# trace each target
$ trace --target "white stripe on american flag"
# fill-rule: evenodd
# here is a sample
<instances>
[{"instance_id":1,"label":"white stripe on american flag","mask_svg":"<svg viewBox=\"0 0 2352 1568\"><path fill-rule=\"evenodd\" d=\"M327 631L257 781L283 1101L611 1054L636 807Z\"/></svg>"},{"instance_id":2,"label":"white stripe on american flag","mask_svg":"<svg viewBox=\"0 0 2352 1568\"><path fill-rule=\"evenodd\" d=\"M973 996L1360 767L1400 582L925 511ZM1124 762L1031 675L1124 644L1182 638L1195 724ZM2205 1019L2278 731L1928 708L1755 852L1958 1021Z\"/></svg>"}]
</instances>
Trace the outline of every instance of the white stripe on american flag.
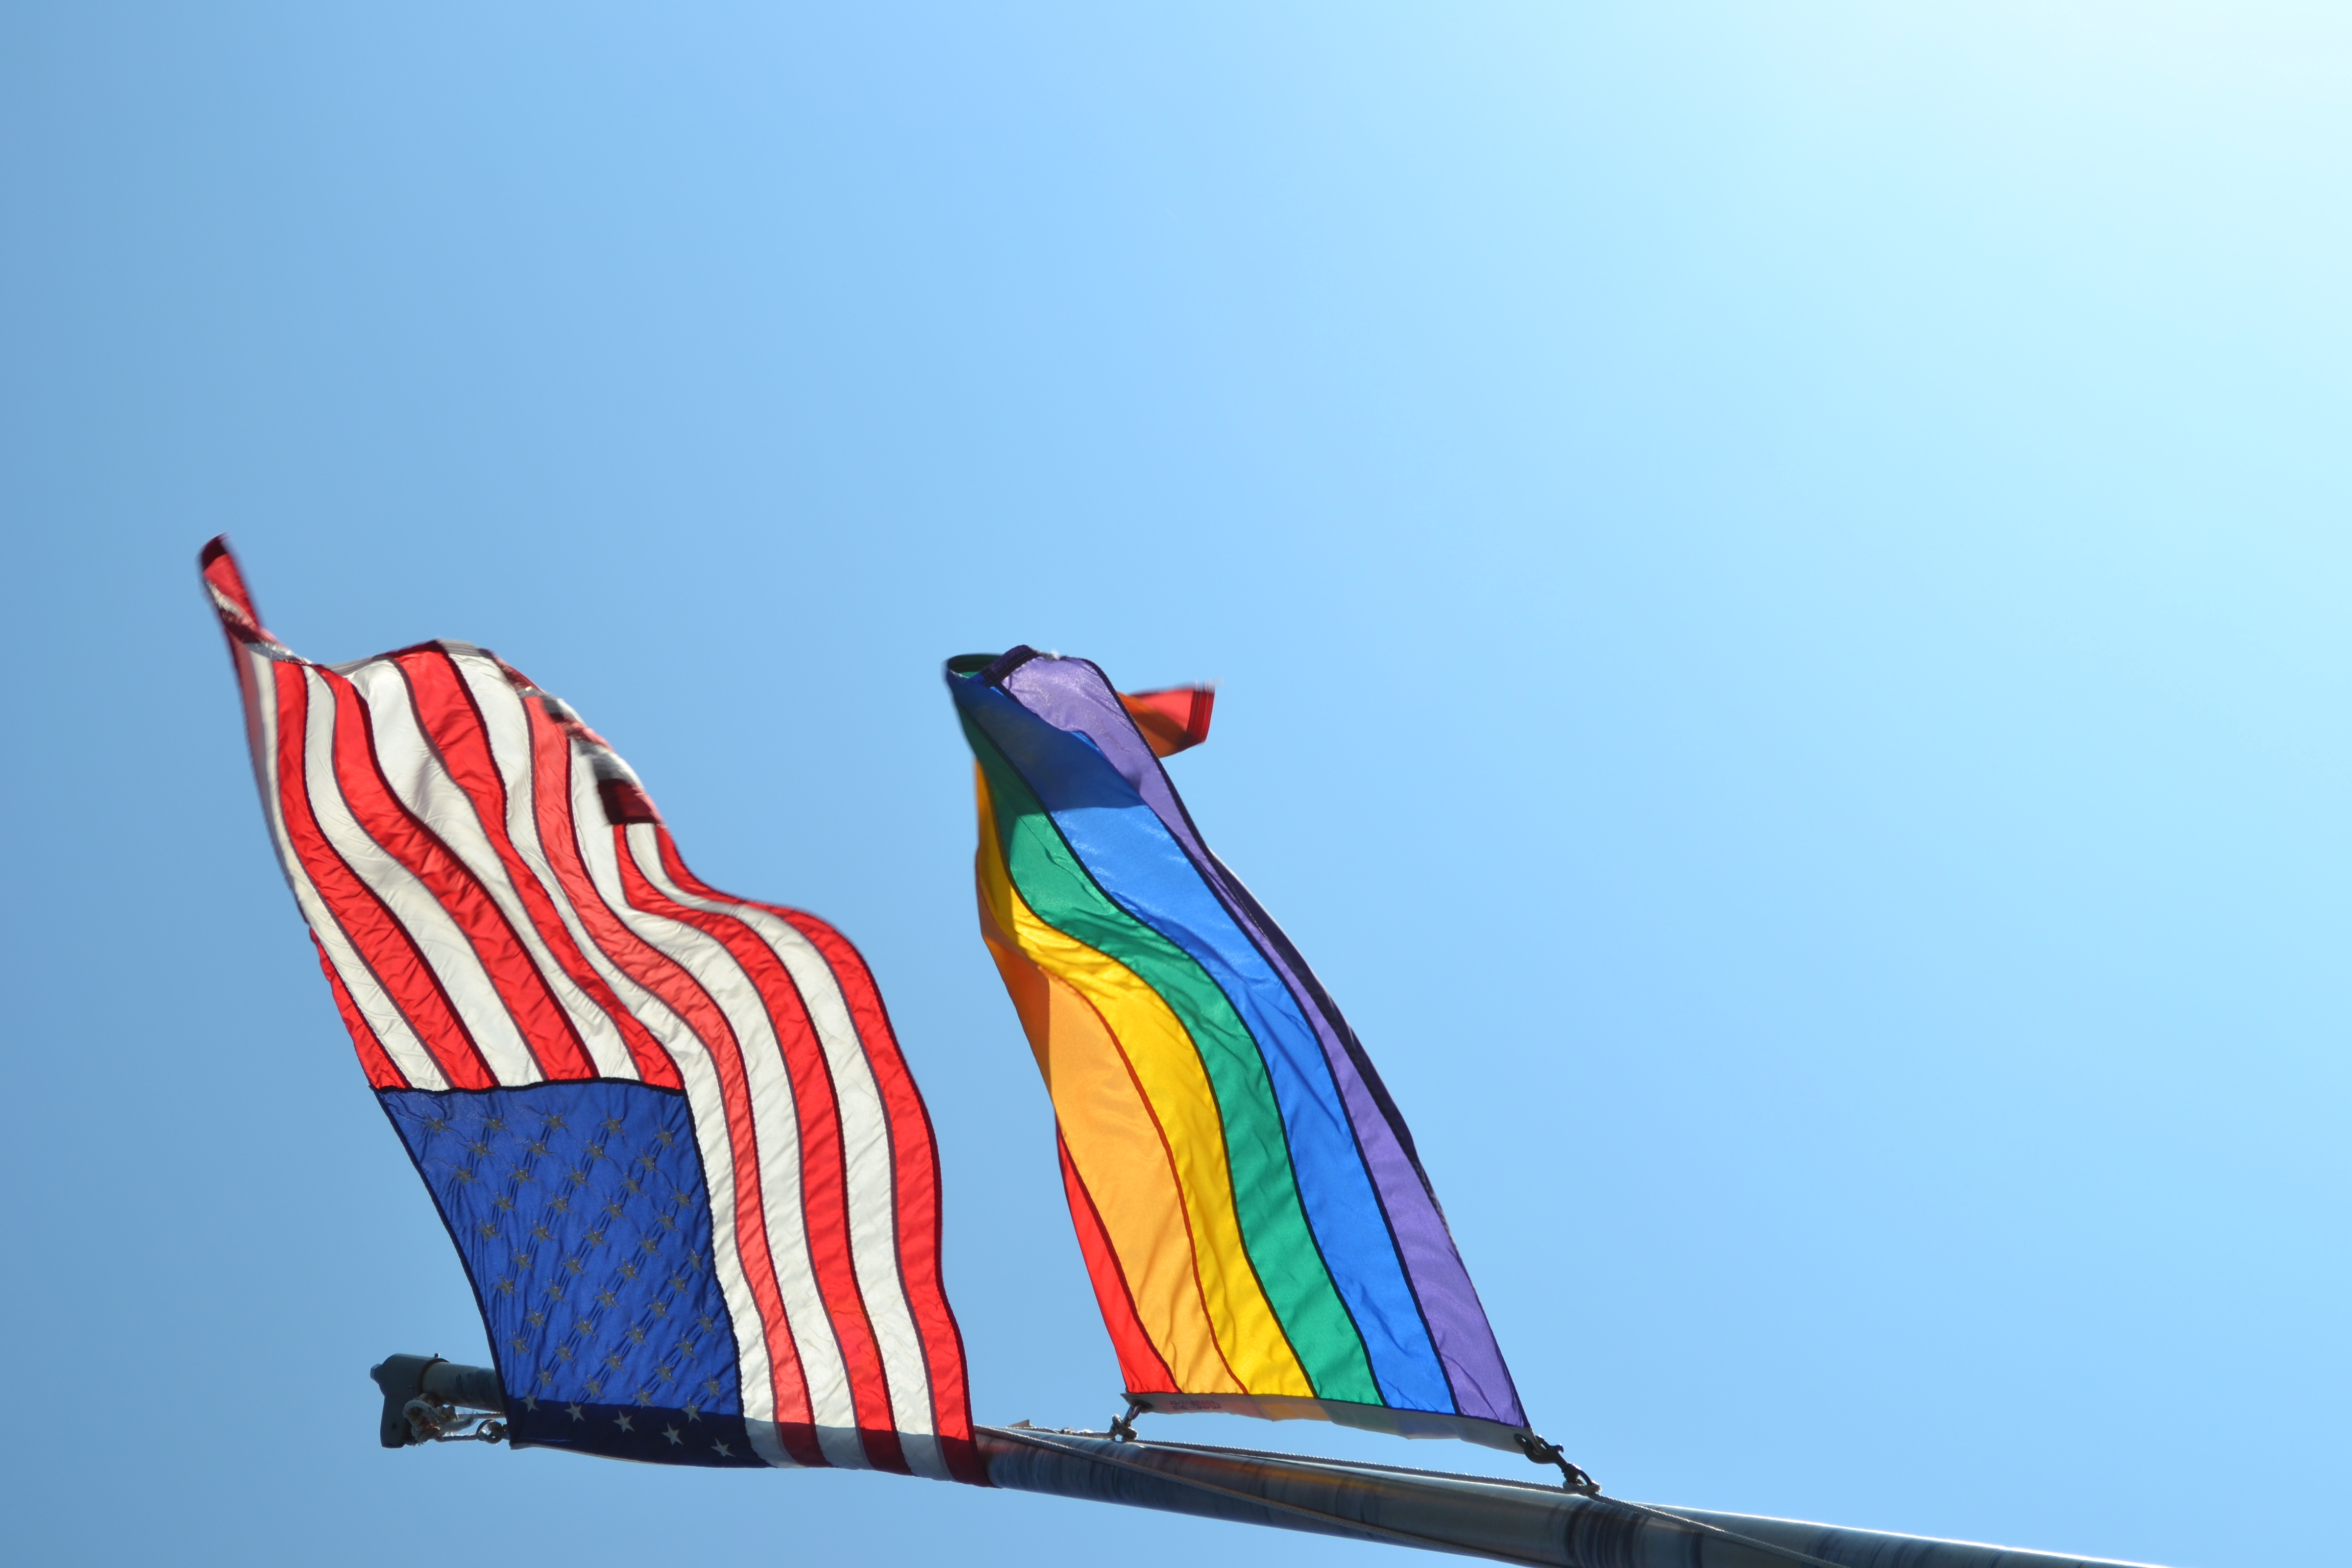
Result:
<instances>
[{"instance_id":1,"label":"white stripe on american flag","mask_svg":"<svg viewBox=\"0 0 2352 1568\"><path fill-rule=\"evenodd\" d=\"M766 1006L756 986L721 943L693 928L629 905L593 772L575 747L572 801L576 833L583 860L605 904L638 938L679 963L723 1011L740 1043L757 1142L766 1236L791 1337L797 1348L819 1445L829 1462L846 1468L868 1468L839 1345L817 1284L802 1208L799 1130L793 1086Z\"/></svg>"},{"instance_id":2,"label":"white stripe on american flag","mask_svg":"<svg viewBox=\"0 0 2352 1568\"><path fill-rule=\"evenodd\" d=\"M894 1418L911 1468L935 1479L948 1479L932 1431L931 1397L923 1349L905 1297L897 1251L895 1175L887 1111L832 967L796 928L754 905L701 898L677 886L663 865L648 826L629 831L633 858L646 878L680 905L735 917L748 926L779 956L802 996L832 1071L844 1148L853 1260L865 1305L882 1355Z\"/></svg>"},{"instance_id":3,"label":"white stripe on american flag","mask_svg":"<svg viewBox=\"0 0 2352 1568\"><path fill-rule=\"evenodd\" d=\"M445 1091L450 1084L429 1052L326 905L295 852L284 821L278 760L278 720L275 661L249 644L238 649L255 679L255 708L261 749L262 776L268 782L262 801L267 826L297 903L352 1001L393 1063L414 1088Z\"/></svg>"},{"instance_id":4,"label":"white stripe on american flag","mask_svg":"<svg viewBox=\"0 0 2352 1568\"><path fill-rule=\"evenodd\" d=\"M515 1088L542 1081L545 1077L469 941L439 901L420 881L362 828L340 788L333 767L335 702L329 677L316 668L305 668L309 697L304 756L306 791L322 832L352 871L379 897L429 964L498 1083Z\"/></svg>"},{"instance_id":5,"label":"white stripe on american flag","mask_svg":"<svg viewBox=\"0 0 2352 1568\"><path fill-rule=\"evenodd\" d=\"M527 954L578 1031L600 1077L634 1079L642 1077L611 1017L578 987L553 957L511 883L507 867L483 828L472 796L450 777L416 716L406 679L392 660L378 660L353 668L348 676L367 703L379 763L396 796L435 832L485 889L515 931Z\"/></svg>"}]
</instances>

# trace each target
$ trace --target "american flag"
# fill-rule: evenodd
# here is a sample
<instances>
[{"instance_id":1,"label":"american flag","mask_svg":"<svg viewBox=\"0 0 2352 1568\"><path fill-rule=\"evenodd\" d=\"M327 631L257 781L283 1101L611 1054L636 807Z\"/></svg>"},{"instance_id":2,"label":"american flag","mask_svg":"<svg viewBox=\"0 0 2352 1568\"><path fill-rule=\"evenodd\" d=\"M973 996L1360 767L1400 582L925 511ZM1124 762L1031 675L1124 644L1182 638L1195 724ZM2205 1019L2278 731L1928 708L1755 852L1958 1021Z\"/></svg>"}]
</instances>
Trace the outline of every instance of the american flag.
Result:
<instances>
[{"instance_id":1,"label":"american flag","mask_svg":"<svg viewBox=\"0 0 2352 1568\"><path fill-rule=\"evenodd\" d=\"M868 1468L978 1482L961 1339L940 1279L940 1173L931 1127L867 967L839 932L807 912L732 898L694 878L633 770L568 707L485 649L440 640L335 667L298 658L264 629L234 557L216 538L199 559L238 677L266 826L364 1071L439 1206L474 1284L509 1400L512 1441L663 1462Z\"/></svg>"}]
</instances>

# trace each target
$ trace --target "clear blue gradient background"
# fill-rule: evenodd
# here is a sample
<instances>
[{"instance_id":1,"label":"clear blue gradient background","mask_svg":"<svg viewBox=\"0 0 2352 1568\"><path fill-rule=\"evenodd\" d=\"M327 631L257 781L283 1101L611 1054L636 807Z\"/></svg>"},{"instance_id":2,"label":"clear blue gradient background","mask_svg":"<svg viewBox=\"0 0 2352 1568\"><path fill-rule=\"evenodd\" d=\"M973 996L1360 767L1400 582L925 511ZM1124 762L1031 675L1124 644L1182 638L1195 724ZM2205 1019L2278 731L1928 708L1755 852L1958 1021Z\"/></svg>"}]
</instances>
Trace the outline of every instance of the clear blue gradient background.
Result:
<instances>
[{"instance_id":1,"label":"clear blue gradient background","mask_svg":"<svg viewBox=\"0 0 2352 1568\"><path fill-rule=\"evenodd\" d=\"M1058 1195L1045 1100L973 927L968 761L935 672L942 656L1024 641L1092 656L1130 686L1221 679L1216 739L1175 768L1202 828L1318 963L1404 1105L1536 1420L1621 1495L2198 1566L2346 1561L2348 547L2352 37L2337 7L2235 5L9 6L0 16L0 490L9 549L6 1245L0 1504L11 1562L401 1564L433 1560L1370 1563L1379 1549L869 1476L685 1474L478 1448L380 1453L367 1365L396 1349L478 1356L482 1338L448 1241L363 1085L259 828L229 674L193 575L202 540L230 531L276 630L330 660L445 634L486 643L572 701L639 767L703 876L836 921L877 967L940 1131L949 1262L983 1419L1099 1426L1117 1383ZM1168 1434L1483 1466L1474 1450L1192 1418Z\"/></svg>"}]
</instances>

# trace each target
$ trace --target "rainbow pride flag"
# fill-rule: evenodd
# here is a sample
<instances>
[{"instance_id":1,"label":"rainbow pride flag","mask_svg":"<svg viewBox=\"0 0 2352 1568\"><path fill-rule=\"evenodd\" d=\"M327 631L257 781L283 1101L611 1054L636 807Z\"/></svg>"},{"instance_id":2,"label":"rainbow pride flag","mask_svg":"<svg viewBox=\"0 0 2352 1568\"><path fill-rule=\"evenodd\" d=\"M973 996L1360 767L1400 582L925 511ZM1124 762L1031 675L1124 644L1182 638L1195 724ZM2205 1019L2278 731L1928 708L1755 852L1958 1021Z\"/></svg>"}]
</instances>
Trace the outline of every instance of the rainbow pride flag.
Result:
<instances>
[{"instance_id":1,"label":"rainbow pride flag","mask_svg":"<svg viewBox=\"0 0 2352 1568\"><path fill-rule=\"evenodd\" d=\"M947 681L979 766L979 903L982 931L1028 1035L1056 1112L1062 1172L1076 1232L1133 1405L1156 1412L1219 1411L1276 1419L1316 1417L1407 1436L1453 1436L1522 1451L1529 1432L1511 1379L1396 1107L1349 1027L1286 936L1202 841L1159 759L1206 737L1212 694L1193 689L1123 698L1093 663L1021 648L950 660Z\"/></svg>"}]
</instances>

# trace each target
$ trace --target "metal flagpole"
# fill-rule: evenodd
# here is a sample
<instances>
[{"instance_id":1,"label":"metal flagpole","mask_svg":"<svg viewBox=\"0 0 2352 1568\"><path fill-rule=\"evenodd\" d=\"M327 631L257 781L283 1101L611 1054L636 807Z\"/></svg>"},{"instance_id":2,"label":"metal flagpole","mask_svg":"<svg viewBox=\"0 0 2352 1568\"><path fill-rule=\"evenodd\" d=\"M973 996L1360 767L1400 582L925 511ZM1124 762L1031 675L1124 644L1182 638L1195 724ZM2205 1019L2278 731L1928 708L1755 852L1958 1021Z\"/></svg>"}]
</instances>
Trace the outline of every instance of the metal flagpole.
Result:
<instances>
[{"instance_id":1,"label":"metal flagpole","mask_svg":"<svg viewBox=\"0 0 2352 1568\"><path fill-rule=\"evenodd\" d=\"M992 1483L1002 1488L1444 1552L1538 1568L2129 1568L2101 1560L1632 1501L1551 1487L1349 1461L1036 1428L1024 1424L1008 1427L975 1426L973 1435ZM503 1396L495 1372L420 1356L394 1356L373 1371L385 1398L381 1439L386 1447L469 1438L497 1442L502 1436Z\"/></svg>"}]
</instances>

